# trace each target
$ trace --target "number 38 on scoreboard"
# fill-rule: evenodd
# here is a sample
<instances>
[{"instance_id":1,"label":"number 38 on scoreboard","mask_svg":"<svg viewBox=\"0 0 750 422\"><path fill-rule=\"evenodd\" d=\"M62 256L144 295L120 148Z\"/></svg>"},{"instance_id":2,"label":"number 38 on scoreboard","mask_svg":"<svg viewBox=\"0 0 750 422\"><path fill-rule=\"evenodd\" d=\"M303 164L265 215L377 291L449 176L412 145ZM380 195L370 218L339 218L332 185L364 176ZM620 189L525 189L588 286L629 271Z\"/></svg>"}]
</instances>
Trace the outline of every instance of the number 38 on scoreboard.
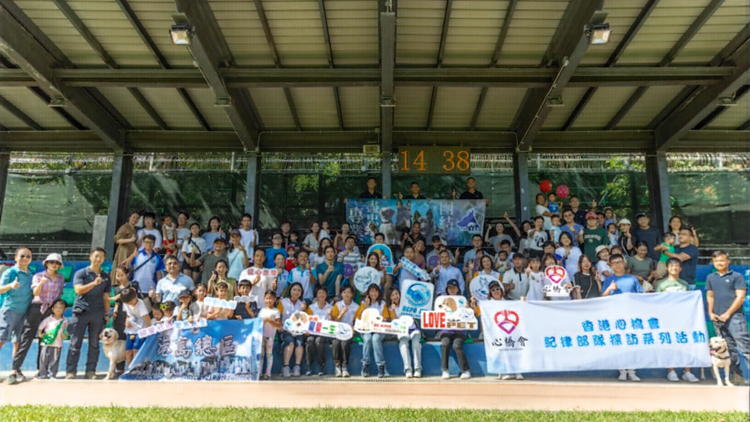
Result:
<instances>
[{"instance_id":1,"label":"number 38 on scoreboard","mask_svg":"<svg viewBox=\"0 0 750 422\"><path fill-rule=\"evenodd\" d=\"M465 147L447 147L427 146L425 147L403 147L399 148L399 172L402 174L411 174L434 175L443 174L462 175L469 175L471 170L470 157L470 149Z\"/></svg>"}]
</instances>

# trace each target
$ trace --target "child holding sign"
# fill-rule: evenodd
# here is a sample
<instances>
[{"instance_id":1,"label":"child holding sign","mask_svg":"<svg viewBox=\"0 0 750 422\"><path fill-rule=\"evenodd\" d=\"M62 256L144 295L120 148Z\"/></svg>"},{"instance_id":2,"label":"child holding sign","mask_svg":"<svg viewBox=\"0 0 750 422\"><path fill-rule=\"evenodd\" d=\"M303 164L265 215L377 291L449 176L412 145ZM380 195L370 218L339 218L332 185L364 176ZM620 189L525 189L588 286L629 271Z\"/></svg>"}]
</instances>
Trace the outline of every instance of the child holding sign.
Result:
<instances>
[{"instance_id":1,"label":"child holding sign","mask_svg":"<svg viewBox=\"0 0 750 422\"><path fill-rule=\"evenodd\" d=\"M232 318L233 314L233 310L219 307L209 306L207 310L207 320L226 320ZM216 286L217 299L222 300L227 300L227 293L229 288L228 284L224 281L220 281Z\"/></svg>"},{"instance_id":2,"label":"child holding sign","mask_svg":"<svg viewBox=\"0 0 750 422\"><path fill-rule=\"evenodd\" d=\"M264 302L265 306L259 313L258 317L263 320L263 329L262 352L261 359L265 359L267 369L262 377L265 380L270 380L273 363L273 348L276 332L282 330L281 319L281 315L278 309L274 307L277 298L276 293L272 290L268 290L264 296ZM260 370L262 373L263 363L261 360Z\"/></svg>"},{"instance_id":3,"label":"child holding sign","mask_svg":"<svg viewBox=\"0 0 750 422\"><path fill-rule=\"evenodd\" d=\"M304 351L303 347L304 335L295 336L288 332L284 331L282 335L282 344L284 364L282 372L284 378L289 378L292 373L289 366L292 354L294 353L296 363L293 369L293 374L296 378L300 376L300 367ZM307 306L302 299L303 289L300 283L295 282L290 285L289 290L289 297L283 298L279 303L277 307L281 314L282 322L282 326L291 315L297 312L306 312Z\"/></svg>"},{"instance_id":4,"label":"child holding sign","mask_svg":"<svg viewBox=\"0 0 750 422\"><path fill-rule=\"evenodd\" d=\"M353 301L354 292L351 285L347 285L342 288L341 292L342 300L334 304L331 313L331 319L345 324L353 325L354 321L359 305ZM332 342L332 352L335 369L335 377L349 377L348 366L348 362L351 351L351 347L352 339L344 340L334 339Z\"/></svg>"},{"instance_id":5,"label":"child holding sign","mask_svg":"<svg viewBox=\"0 0 750 422\"><path fill-rule=\"evenodd\" d=\"M410 378L414 377L421 378L421 372L422 368L421 363L421 332L418 327L416 320L413 325L409 328L409 336L399 337L399 349L404 366L405 377ZM391 315L391 319L396 319L400 318L400 300L401 298L399 290L392 288L386 293L386 302ZM409 347L410 341L413 355L413 360L410 358ZM414 370L412 373L412 367Z\"/></svg>"},{"instance_id":6,"label":"child holding sign","mask_svg":"<svg viewBox=\"0 0 750 422\"><path fill-rule=\"evenodd\" d=\"M247 319L255 318L258 313L258 308L255 300L251 302L238 302L234 312L234 318L240 321ZM239 281L238 292L240 296L249 296L251 289L251 282L246 280Z\"/></svg>"},{"instance_id":7,"label":"child holding sign","mask_svg":"<svg viewBox=\"0 0 750 422\"><path fill-rule=\"evenodd\" d=\"M316 358L319 368L319 376L325 376L325 351L327 344L327 338L320 336L306 335L306 353L307 359L306 363L307 369L306 375L311 377L314 357ZM332 312L332 306L326 302L327 292L325 286L319 286L315 289L316 293L316 301L311 304L307 308L307 314L316 316L321 320L328 320Z\"/></svg>"},{"instance_id":8,"label":"child holding sign","mask_svg":"<svg viewBox=\"0 0 750 422\"><path fill-rule=\"evenodd\" d=\"M126 288L119 294L123 305L122 310L127 316L125 323L126 346L125 351L127 366L129 366L143 343L144 339L140 338L136 333L141 329L149 327L152 323L147 309L143 301L138 298L136 290L131 288Z\"/></svg>"},{"instance_id":9,"label":"child holding sign","mask_svg":"<svg viewBox=\"0 0 750 422\"><path fill-rule=\"evenodd\" d=\"M448 368L450 350L449 348L451 344L456 356L461 373L460 378L465 379L471 378L469 364L463 349L463 344L466 339L466 331L450 330L443 330L438 333L438 337L441 342L441 353L442 375L442 379L450 379ZM448 296L460 296L462 293L457 280L453 279L448 281L446 292Z\"/></svg>"},{"instance_id":10,"label":"child holding sign","mask_svg":"<svg viewBox=\"0 0 750 422\"><path fill-rule=\"evenodd\" d=\"M373 349L375 360L378 367L378 378L382 378L386 376L385 365L386 365L382 342L385 335L380 333L362 333L363 346L362 355L362 377L369 377L370 350ZM377 285L373 284L368 287L365 295L355 316L355 319L360 319L362 312L367 309L375 309L379 311L384 321L390 320L390 313L382 297L382 293L380 289Z\"/></svg>"}]
</instances>

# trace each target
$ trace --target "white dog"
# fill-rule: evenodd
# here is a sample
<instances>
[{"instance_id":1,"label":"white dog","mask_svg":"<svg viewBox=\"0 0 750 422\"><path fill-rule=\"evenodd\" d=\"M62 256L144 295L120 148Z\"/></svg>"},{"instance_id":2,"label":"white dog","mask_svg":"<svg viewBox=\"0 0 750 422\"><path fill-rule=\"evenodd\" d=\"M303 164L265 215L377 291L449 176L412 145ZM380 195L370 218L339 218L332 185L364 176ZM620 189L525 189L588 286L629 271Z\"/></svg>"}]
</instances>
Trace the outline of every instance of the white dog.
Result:
<instances>
[{"instance_id":1,"label":"white dog","mask_svg":"<svg viewBox=\"0 0 750 422\"><path fill-rule=\"evenodd\" d=\"M126 344L125 340L120 340L117 331L111 328L105 328L99 336L102 342L104 354L110 361L109 370L106 379L115 379L116 367L117 364L126 360L125 353Z\"/></svg>"},{"instance_id":2,"label":"white dog","mask_svg":"<svg viewBox=\"0 0 750 422\"><path fill-rule=\"evenodd\" d=\"M730 373L731 359L727 344L725 339L721 337L713 337L709 340L713 374L718 386L722 386L722 383L719 369L724 368L725 380L727 386L733 386L730 380Z\"/></svg>"}]
</instances>

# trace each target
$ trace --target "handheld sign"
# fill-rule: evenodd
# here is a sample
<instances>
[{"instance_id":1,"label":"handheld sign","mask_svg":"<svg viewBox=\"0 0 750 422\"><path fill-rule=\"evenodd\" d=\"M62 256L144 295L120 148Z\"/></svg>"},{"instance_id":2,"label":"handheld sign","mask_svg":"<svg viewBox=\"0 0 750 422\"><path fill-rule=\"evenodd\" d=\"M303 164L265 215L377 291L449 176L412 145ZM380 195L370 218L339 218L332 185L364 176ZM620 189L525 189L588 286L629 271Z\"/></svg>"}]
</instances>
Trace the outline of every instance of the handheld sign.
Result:
<instances>
[{"instance_id":1,"label":"handheld sign","mask_svg":"<svg viewBox=\"0 0 750 422\"><path fill-rule=\"evenodd\" d=\"M410 272L416 276L420 280L425 281L429 281L430 277L428 273L422 269L416 264L412 262L404 257L402 257L400 261L402 268Z\"/></svg>"},{"instance_id":2,"label":"handheld sign","mask_svg":"<svg viewBox=\"0 0 750 422\"><path fill-rule=\"evenodd\" d=\"M138 330L137 334L140 338L144 338L159 333L175 328L176 329L190 329L207 327L207 321L204 317L191 323L187 321L179 321L162 323L158 323L149 327Z\"/></svg>"},{"instance_id":3,"label":"handheld sign","mask_svg":"<svg viewBox=\"0 0 750 422\"><path fill-rule=\"evenodd\" d=\"M235 296L234 298L234 302L239 303L252 303L257 301L258 300L257 296L249 295L251 296Z\"/></svg>"},{"instance_id":4,"label":"handheld sign","mask_svg":"<svg viewBox=\"0 0 750 422\"><path fill-rule=\"evenodd\" d=\"M566 269L563 267L555 265L555 266L546 267L545 272L546 279L552 283L544 286L543 290L547 297L566 297L570 295L570 290L565 287L565 282L569 281Z\"/></svg>"},{"instance_id":5,"label":"handheld sign","mask_svg":"<svg viewBox=\"0 0 750 422\"><path fill-rule=\"evenodd\" d=\"M355 321L354 329L361 333L370 333L393 334L399 336L403 336L408 335L409 329L414 323L413 317L405 316L390 322L384 322L381 315L380 311L376 309L367 309L362 312L360 318Z\"/></svg>"},{"instance_id":6,"label":"handheld sign","mask_svg":"<svg viewBox=\"0 0 750 422\"><path fill-rule=\"evenodd\" d=\"M469 289L473 297L479 300L487 300L489 293L489 285L492 281L499 282L499 280L486 274L482 274L472 279L469 285Z\"/></svg>"},{"instance_id":7,"label":"handheld sign","mask_svg":"<svg viewBox=\"0 0 750 422\"><path fill-rule=\"evenodd\" d=\"M432 303L434 295L434 284L414 280L410 280L403 283L401 290L401 296L399 316L408 316L414 318L420 318L422 311L430 311L432 308Z\"/></svg>"},{"instance_id":8,"label":"handheld sign","mask_svg":"<svg viewBox=\"0 0 750 422\"><path fill-rule=\"evenodd\" d=\"M435 301L434 311L422 311L421 326L423 329L444 330L474 330L479 326L475 315L473 309L466 307L467 299L462 296L439 296Z\"/></svg>"},{"instance_id":9,"label":"handheld sign","mask_svg":"<svg viewBox=\"0 0 750 422\"><path fill-rule=\"evenodd\" d=\"M221 299L210 297L206 297L204 300L204 305L206 306L225 309L229 309L233 310L236 309L237 303L235 300L231 300L227 301L226 299Z\"/></svg>"},{"instance_id":10,"label":"handheld sign","mask_svg":"<svg viewBox=\"0 0 750 422\"><path fill-rule=\"evenodd\" d=\"M284 330L294 335L310 334L324 337L335 338L341 340L348 340L352 338L353 334L352 327L345 323L327 320L321 320L316 316L301 312L296 312L287 319L284 324Z\"/></svg>"},{"instance_id":11,"label":"handheld sign","mask_svg":"<svg viewBox=\"0 0 750 422\"><path fill-rule=\"evenodd\" d=\"M273 277L277 276L277 269L273 268L274 269L261 268L251 267L244 271L248 275L255 276L253 275L269 276Z\"/></svg>"},{"instance_id":12,"label":"handheld sign","mask_svg":"<svg viewBox=\"0 0 750 422\"><path fill-rule=\"evenodd\" d=\"M431 256L428 260L427 264L428 266L433 268L437 267L440 264L439 257L436 253L436 255Z\"/></svg>"},{"instance_id":13,"label":"handheld sign","mask_svg":"<svg viewBox=\"0 0 750 422\"><path fill-rule=\"evenodd\" d=\"M362 267L354 274L353 281L354 286L362 293L366 292L368 287L373 284L380 285L381 278L380 277L380 272L376 269L372 267Z\"/></svg>"},{"instance_id":14,"label":"handheld sign","mask_svg":"<svg viewBox=\"0 0 750 422\"><path fill-rule=\"evenodd\" d=\"M385 267L392 266L394 261L393 260L393 254L391 250L387 245L381 244L373 244L368 250L365 259L373 252L377 254L380 258L381 262L380 266Z\"/></svg>"}]
</instances>

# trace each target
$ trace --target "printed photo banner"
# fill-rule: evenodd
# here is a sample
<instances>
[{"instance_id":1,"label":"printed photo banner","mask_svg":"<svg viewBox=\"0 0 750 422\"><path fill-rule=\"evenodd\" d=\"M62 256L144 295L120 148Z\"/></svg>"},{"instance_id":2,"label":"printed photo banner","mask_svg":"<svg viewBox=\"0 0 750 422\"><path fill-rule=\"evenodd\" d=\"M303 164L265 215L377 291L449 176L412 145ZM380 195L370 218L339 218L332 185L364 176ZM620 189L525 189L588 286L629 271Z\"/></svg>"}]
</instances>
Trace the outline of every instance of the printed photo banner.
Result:
<instances>
[{"instance_id":1,"label":"printed photo banner","mask_svg":"<svg viewBox=\"0 0 750 422\"><path fill-rule=\"evenodd\" d=\"M489 284L493 281L500 283L498 279L485 274L482 274L472 279L469 285L470 294L479 301L487 300L489 293Z\"/></svg>"},{"instance_id":2,"label":"printed photo banner","mask_svg":"<svg viewBox=\"0 0 750 422\"><path fill-rule=\"evenodd\" d=\"M172 330L148 337L134 359L128 370L119 378L123 380L165 380L258 381L261 354L263 321L259 318L240 321L213 321L204 327L187 330Z\"/></svg>"},{"instance_id":3,"label":"printed photo banner","mask_svg":"<svg viewBox=\"0 0 750 422\"><path fill-rule=\"evenodd\" d=\"M566 270L564 267L555 265L555 266L546 267L545 272L546 279L550 282L544 285L543 290L547 297L569 297L572 289L568 289L564 286L571 283Z\"/></svg>"},{"instance_id":4,"label":"printed photo banner","mask_svg":"<svg viewBox=\"0 0 750 422\"><path fill-rule=\"evenodd\" d=\"M413 280L410 280L403 283L401 287L401 297L399 315L404 316L408 316L417 319L421 318L422 311L431 311L434 294L434 286L432 283Z\"/></svg>"},{"instance_id":5,"label":"printed photo banner","mask_svg":"<svg viewBox=\"0 0 750 422\"><path fill-rule=\"evenodd\" d=\"M137 334L140 338L144 338L172 329L185 329L202 328L207 326L207 321L204 317L194 322L185 321L178 321L161 323L157 323L146 328L138 330Z\"/></svg>"},{"instance_id":6,"label":"printed photo banner","mask_svg":"<svg viewBox=\"0 0 750 422\"><path fill-rule=\"evenodd\" d=\"M408 335L409 329L414 323L414 319L408 316L403 316L390 322L384 322L380 310L374 309L367 309L362 312L360 318L355 321L354 329L361 333L372 333L391 334L399 336L403 336Z\"/></svg>"},{"instance_id":7,"label":"printed photo banner","mask_svg":"<svg viewBox=\"0 0 750 422\"><path fill-rule=\"evenodd\" d=\"M346 215L353 233L364 243L374 243L374 235L379 232L385 236L385 243L389 245L400 244L403 229L408 229L415 221L421 223L421 233L427 240L437 235L449 245L456 246L469 246L473 235L477 234L482 235L485 215L485 200L414 200L404 199L399 207L398 200L366 199L347 199Z\"/></svg>"},{"instance_id":8,"label":"printed photo banner","mask_svg":"<svg viewBox=\"0 0 750 422\"><path fill-rule=\"evenodd\" d=\"M462 296L448 296L444 295L436 297L435 302L434 311L423 311L421 317L421 329L444 330L474 330L478 328L478 322L472 308L467 307L467 299Z\"/></svg>"},{"instance_id":9,"label":"printed photo banner","mask_svg":"<svg viewBox=\"0 0 750 422\"><path fill-rule=\"evenodd\" d=\"M703 300L700 292L675 293L625 294L587 300L534 302L510 301L481 301L480 306L488 372L494 374L513 373L604 370L629 368L707 367L711 365L706 324L703 311Z\"/></svg>"},{"instance_id":10,"label":"printed photo banner","mask_svg":"<svg viewBox=\"0 0 750 422\"><path fill-rule=\"evenodd\" d=\"M314 315L309 315L304 312L296 312L287 319L284 324L284 330L296 336L307 334L339 339L340 340L348 340L352 338L353 334L352 328L349 324L326 320L322 320Z\"/></svg>"},{"instance_id":11,"label":"printed photo banner","mask_svg":"<svg viewBox=\"0 0 750 422\"><path fill-rule=\"evenodd\" d=\"M363 258L366 262L367 257L372 253L375 253L379 255L381 260L381 267L384 268L388 267L392 267L394 264L393 254L389 246L382 244L374 244L369 247L367 253Z\"/></svg>"},{"instance_id":12,"label":"printed photo banner","mask_svg":"<svg viewBox=\"0 0 750 422\"><path fill-rule=\"evenodd\" d=\"M430 281L431 279L429 275L426 271L422 269L416 264L404 257L402 257L399 261L403 269L405 269L415 275L419 280L424 281Z\"/></svg>"}]
</instances>

